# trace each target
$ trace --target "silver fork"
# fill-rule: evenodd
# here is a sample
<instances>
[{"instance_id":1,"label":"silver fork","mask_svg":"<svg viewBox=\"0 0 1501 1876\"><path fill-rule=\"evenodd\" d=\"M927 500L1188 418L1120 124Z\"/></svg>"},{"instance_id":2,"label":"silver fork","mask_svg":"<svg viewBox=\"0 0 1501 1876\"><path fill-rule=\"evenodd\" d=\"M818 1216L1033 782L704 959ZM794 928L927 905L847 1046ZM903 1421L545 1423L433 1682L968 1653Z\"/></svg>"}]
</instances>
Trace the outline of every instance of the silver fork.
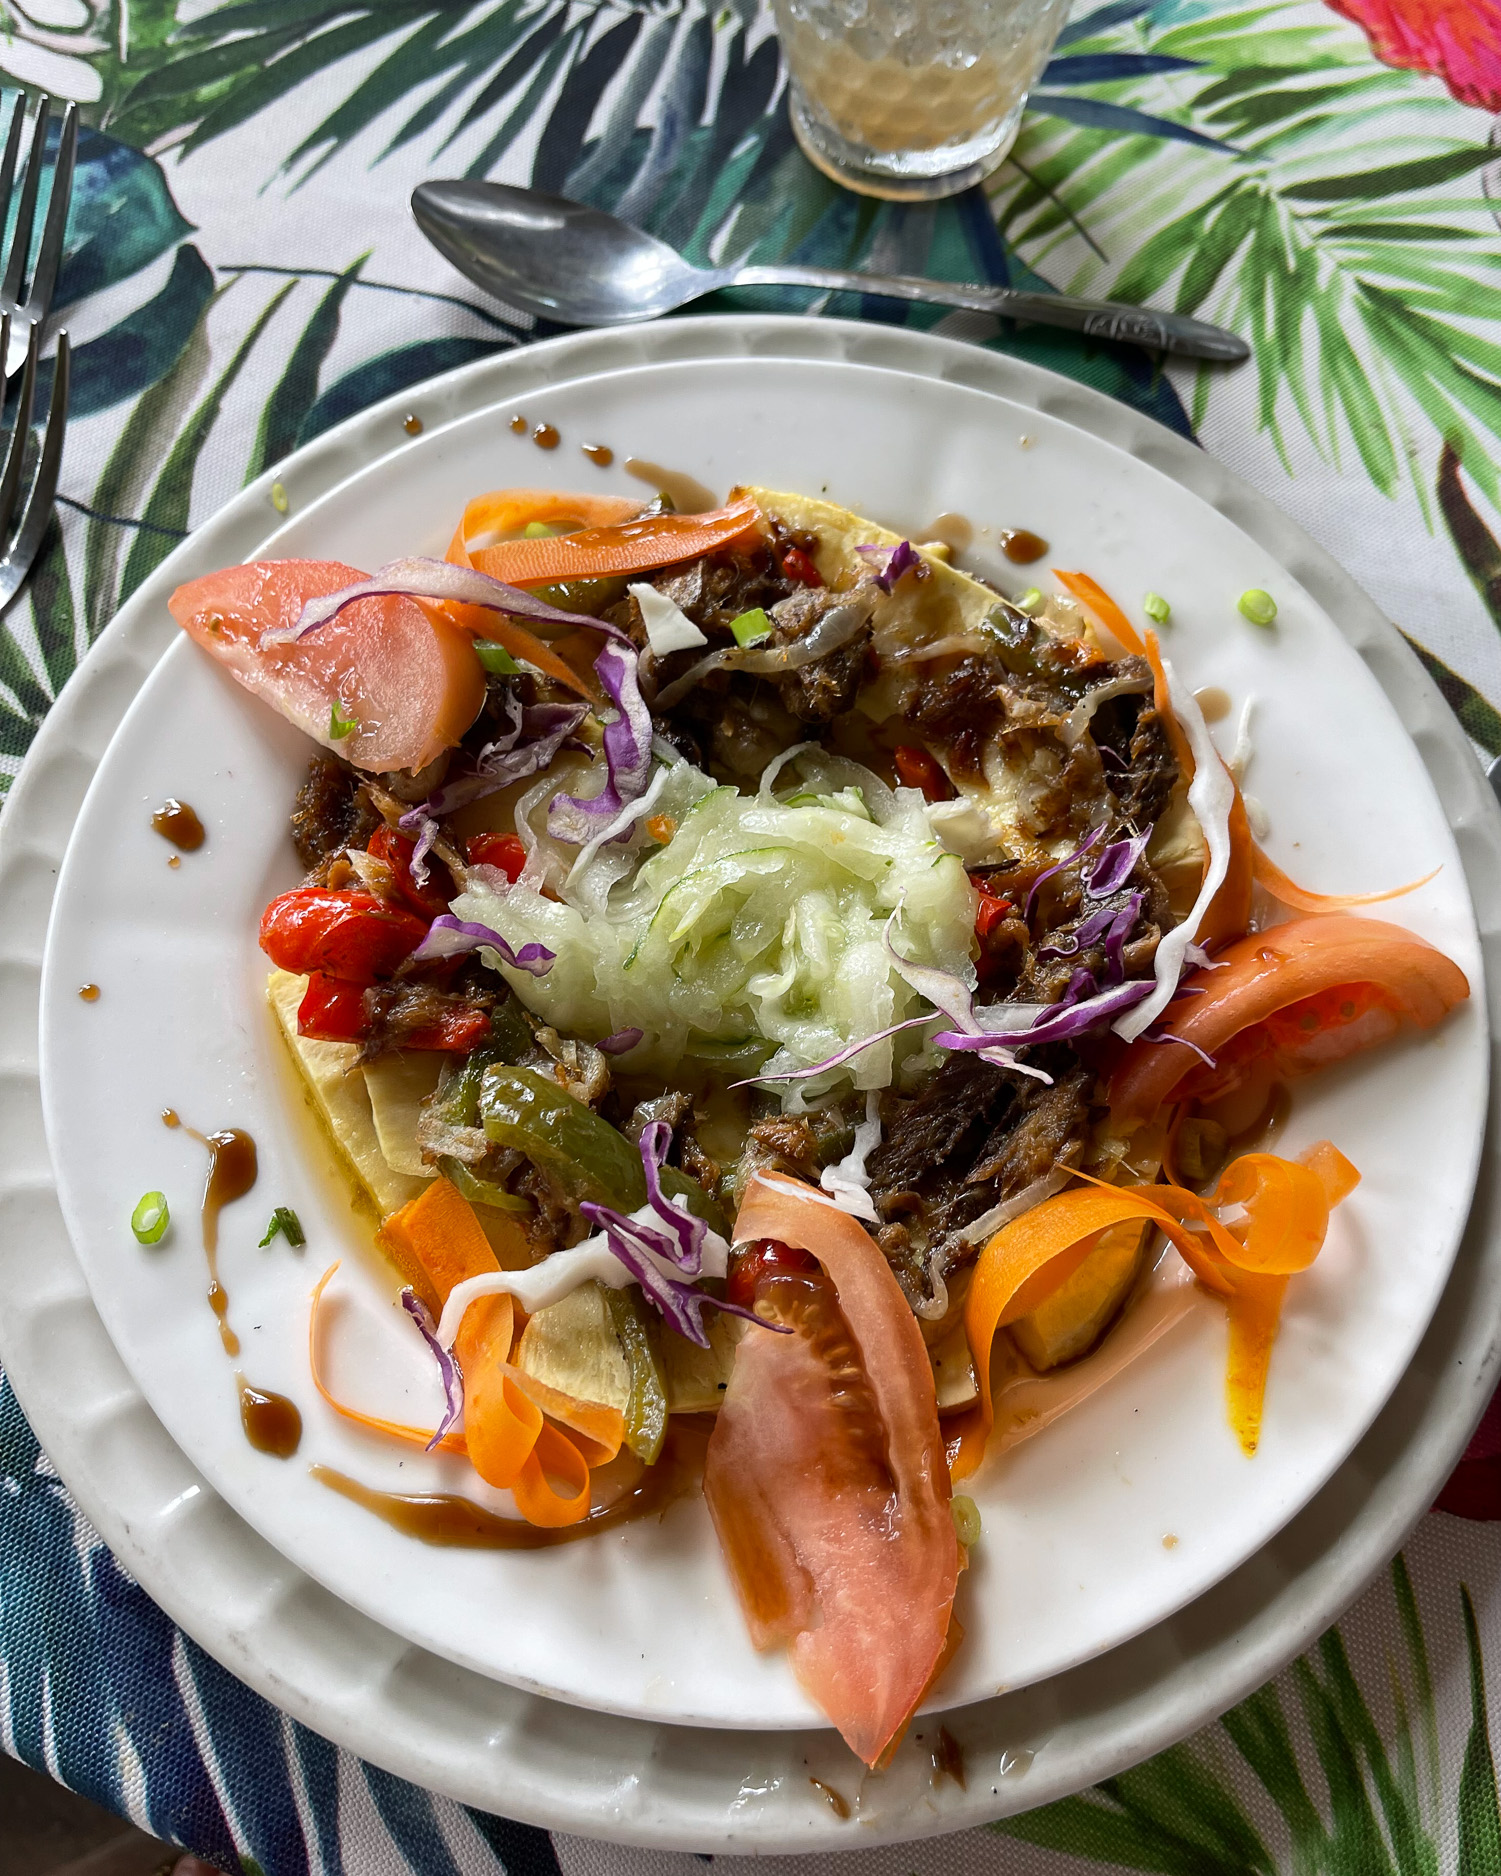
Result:
<instances>
[{"instance_id":1,"label":"silver fork","mask_svg":"<svg viewBox=\"0 0 1501 1876\"><path fill-rule=\"evenodd\" d=\"M76 105L68 103L63 114L45 221L28 283L33 228L46 158L47 131L53 103L44 95L39 101L7 259L0 285L0 367L9 379L12 335L24 349L13 418L0 467L0 614L15 600L39 550L54 510L69 399L70 347L67 331L59 332L47 422L30 481L23 494L40 353L62 256L75 162L77 127ZM24 93L14 106L0 167L0 205L10 201L25 123L26 101Z\"/></svg>"},{"instance_id":2,"label":"silver fork","mask_svg":"<svg viewBox=\"0 0 1501 1876\"><path fill-rule=\"evenodd\" d=\"M63 250L76 154L77 108L71 101L64 109L45 223L28 287L26 280L37 201L46 164L46 144L52 101L44 95L39 101L4 274L0 282L0 313L11 317L16 326L43 326L50 311ZM0 204L10 202L25 123L27 101L23 93L14 106L0 166ZM4 354L7 378L11 371L8 347Z\"/></svg>"},{"instance_id":3,"label":"silver fork","mask_svg":"<svg viewBox=\"0 0 1501 1876\"><path fill-rule=\"evenodd\" d=\"M66 330L58 333L51 397L44 434L29 488L22 499L36 379L42 341L42 325L31 324L12 426L4 445L4 459L0 474L0 615L15 599L35 559L54 511L69 397L70 347ZM7 354L11 331L11 313L0 314L0 358Z\"/></svg>"}]
</instances>

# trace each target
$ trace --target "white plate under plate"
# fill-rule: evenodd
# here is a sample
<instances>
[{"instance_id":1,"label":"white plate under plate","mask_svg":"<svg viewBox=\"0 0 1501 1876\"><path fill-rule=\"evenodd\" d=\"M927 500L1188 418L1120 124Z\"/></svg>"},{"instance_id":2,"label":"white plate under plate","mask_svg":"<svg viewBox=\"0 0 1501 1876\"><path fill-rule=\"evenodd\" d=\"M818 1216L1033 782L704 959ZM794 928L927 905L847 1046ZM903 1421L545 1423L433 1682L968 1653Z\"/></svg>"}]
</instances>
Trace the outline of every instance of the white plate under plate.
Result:
<instances>
[{"instance_id":1,"label":"white plate under plate","mask_svg":"<svg viewBox=\"0 0 1501 1876\"><path fill-rule=\"evenodd\" d=\"M7 1364L47 1443L126 1562L219 1657L311 1722L397 1770L515 1814L650 1842L785 1844L848 1841L808 1798L798 1767L830 1770L828 1735L731 1737L605 1718L552 1723L550 1707L436 1663L333 1604L252 1536L175 1452L104 1344L59 1228L31 1103L18 1097L4 1137L3 1262L11 1305L0 1329ZM1486 1221L1472 1218L1467 1247L1423 1351L1365 1444L1313 1506L1220 1589L1140 1641L1029 1692L976 1706L953 1721L974 1753L1043 1744L1027 1780L921 1794L899 1778L867 1792L865 1840L957 1825L1053 1796L1177 1735L1275 1666L1335 1610L1394 1543L1463 1438L1486 1384L1496 1268ZM906 335L793 321L682 322L648 333L576 339L426 388L421 409L429 420L528 395L565 374L647 358L766 355L853 357L921 376L960 378L1090 426L1208 492L1336 616L1417 736L1472 880L1493 883L1497 830L1457 727L1375 612L1299 533L1198 454L1107 402L1009 361ZM172 580L255 550L267 534L256 488L184 551L99 647L46 727L4 823L5 947L0 992L8 1074L17 1097L34 1085L35 962L55 864L89 768L169 630L154 610ZM395 404L346 426L282 473L303 502L384 447L400 412Z\"/></svg>"}]
</instances>

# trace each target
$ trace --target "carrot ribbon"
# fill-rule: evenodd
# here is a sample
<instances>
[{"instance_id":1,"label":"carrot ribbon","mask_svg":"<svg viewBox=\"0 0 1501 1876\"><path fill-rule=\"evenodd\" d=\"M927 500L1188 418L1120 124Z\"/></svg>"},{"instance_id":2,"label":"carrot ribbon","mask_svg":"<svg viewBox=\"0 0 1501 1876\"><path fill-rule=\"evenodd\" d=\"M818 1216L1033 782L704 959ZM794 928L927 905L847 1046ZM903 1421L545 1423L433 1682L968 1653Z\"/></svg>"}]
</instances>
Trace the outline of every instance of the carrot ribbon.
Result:
<instances>
[{"instance_id":1,"label":"carrot ribbon","mask_svg":"<svg viewBox=\"0 0 1501 1876\"><path fill-rule=\"evenodd\" d=\"M1104 1232L1123 1222L1143 1220L1162 1230L1203 1285L1226 1301L1229 1320L1227 1403L1230 1422L1248 1456L1257 1448L1269 1361L1289 1276L1311 1264L1324 1242L1330 1210L1358 1184L1359 1173L1327 1140L1309 1148L1295 1163L1269 1154L1248 1154L1233 1161L1207 1199L1174 1185L1108 1186L1094 1180L1059 1194L1007 1225L988 1241L978 1260L965 1308L965 1326L980 1389L980 1401L963 1419L951 1468L956 1480L976 1470L995 1420L989 1363L997 1330L1030 1313L1083 1263Z\"/></svg>"},{"instance_id":2,"label":"carrot ribbon","mask_svg":"<svg viewBox=\"0 0 1501 1876\"><path fill-rule=\"evenodd\" d=\"M440 1449L464 1453L487 1484L511 1491L524 1518L534 1525L555 1528L579 1522L591 1509L590 1471L617 1456L625 1434L620 1410L578 1400L519 1371L510 1364L517 1319L511 1295L478 1298L465 1313L453 1349L465 1379L465 1432L444 1437ZM470 1205L449 1181L440 1178L383 1223L377 1241L403 1272L419 1278L440 1309L457 1282L502 1268ZM340 1415L383 1435L426 1447L433 1433L363 1413L338 1400L324 1383L319 1362L319 1305L337 1263L324 1273L314 1291L309 1333L312 1376L320 1395Z\"/></svg>"}]
</instances>

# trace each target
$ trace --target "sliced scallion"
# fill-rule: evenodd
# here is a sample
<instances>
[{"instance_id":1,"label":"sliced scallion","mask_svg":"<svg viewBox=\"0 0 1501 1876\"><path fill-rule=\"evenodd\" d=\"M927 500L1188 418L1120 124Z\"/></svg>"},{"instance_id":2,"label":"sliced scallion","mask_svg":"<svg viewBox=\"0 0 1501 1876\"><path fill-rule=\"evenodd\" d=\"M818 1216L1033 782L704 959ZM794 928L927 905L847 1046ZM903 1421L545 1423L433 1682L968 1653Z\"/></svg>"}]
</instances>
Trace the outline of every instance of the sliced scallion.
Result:
<instances>
[{"instance_id":1,"label":"sliced scallion","mask_svg":"<svg viewBox=\"0 0 1501 1876\"><path fill-rule=\"evenodd\" d=\"M284 1236L290 1246L295 1249L301 1249L306 1243L305 1234L296 1213L291 1208L279 1206L273 1211L265 1234L259 1242L260 1247L267 1247L279 1235Z\"/></svg>"},{"instance_id":2,"label":"sliced scallion","mask_svg":"<svg viewBox=\"0 0 1501 1876\"><path fill-rule=\"evenodd\" d=\"M967 1549L972 1547L979 1541L981 1534L981 1519L977 1505L971 1497L960 1494L951 1499L951 1516L960 1543Z\"/></svg>"},{"instance_id":3,"label":"sliced scallion","mask_svg":"<svg viewBox=\"0 0 1501 1876\"><path fill-rule=\"evenodd\" d=\"M738 644L743 647L749 647L768 637L773 629L772 622L764 609L758 607L743 612L730 622L730 629Z\"/></svg>"},{"instance_id":4,"label":"sliced scallion","mask_svg":"<svg viewBox=\"0 0 1501 1876\"><path fill-rule=\"evenodd\" d=\"M349 736L359 728L358 720L352 717L345 717L342 712L340 701L336 698L331 707L329 727L329 736L335 740L341 740Z\"/></svg>"},{"instance_id":5,"label":"sliced scallion","mask_svg":"<svg viewBox=\"0 0 1501 1876\"><path fill-rule=\"evenodd\" d=\"M149 1191L140 1200L131 1215L131 1229L138 1242L149 1245L158 1243L168 1227L170 1215L167 1199L162 1191Z\"/></svg>"},{"instance_id":6,"label":"sliced scallion","mask_svg":"<svg viewBox=\"0 0 1501 1876\"><path fill-rule=\"evenodd\" d=\"M1240 597L1237 603L1238 609L1244 617L1254 624L1263 627L1269 626L1276 618L1278 610L1276 601L1269 593L1261 589L1247 589Z\"/></svg>"},{"instance_id":7,"label":"sliced scallion","mask_svg":"<svg viewBox=\"0 0 1501 1876\"><path fill-rule=\"evenodd\" d=\"M1041 609L1044 603L1044 596L1040 590L1034 587L1025 592L1016 602L1017 608L1021 611L1030 615Z\"/></svg>"},{"instance_id":8,"label":"sliced scallion","mask_svg":"<svg viewBox=\"0 0 1501 1876\"><path fill-rule=\"evenodd\" d=\"M500 644L492 641L478 640L475 647L479 661L486 672L493 675L515 675L521 673L522 667L514 657Z\"/></svg>"},{"instance_id":9,"label":"sliced scallion","mask_svg":"<svg viewBox=\"0 0 1501 1876\"><path fill-rule=\"evenodd\" d=\"M534 520L526 524L523 531L523 538L532 539L553 537L554 529L545 522Z\"/></svg>"},{"instance_id":10,"label":"sliced scallion","mask_svg":"<svg viewBox=\"0 0 1501 1876\"><path fill-rule=\"evenodd\" d=\"M1147 616L1159 625L1167 623L1171 615L1171 609L1168 601L1157 592L1148 592L1143 599L1143 609Z\"/></svg>"}]
</instances>

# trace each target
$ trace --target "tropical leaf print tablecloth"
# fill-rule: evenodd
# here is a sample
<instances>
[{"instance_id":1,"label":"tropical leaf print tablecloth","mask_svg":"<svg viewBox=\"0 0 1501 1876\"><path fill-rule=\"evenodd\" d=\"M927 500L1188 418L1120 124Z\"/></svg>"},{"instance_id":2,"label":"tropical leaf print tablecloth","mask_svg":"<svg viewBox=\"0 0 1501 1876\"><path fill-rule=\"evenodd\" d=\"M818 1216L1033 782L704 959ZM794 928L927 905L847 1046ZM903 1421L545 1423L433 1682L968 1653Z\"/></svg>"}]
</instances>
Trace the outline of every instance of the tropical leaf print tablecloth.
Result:
<instances>
[{"instance_id":1,"label":"tropical leaf print tablecloth","mask_svg":"<svg viewBox=\"0 0 1501 1876\"><path fill-rule=\"evenodd\" d=\"M776 44L758 0L249 0L15 0L0 10L0 80L79 100L85 123L62 291L75 344L75 389L59 514L29 593L0 626L0 794L70 672L122 601L189 530L291 449L383 396L537 336L485 304L424 245L405 208L413 184L435 173L524 180L614 208L697 257L796 258L1093 293L1198 311L1246 334L1256 360L1236 374L1158 371L1139 354L973 316L801 293L726 296L723 306L902 320L1017 353L1079 378L1198 440L1286 508L1343 561L1409 635L1480 749L1501 753L1501 4L1496 0L1360 0L1244 6L1225 0L1083 0L1038 87L1014 155L988 188L931 209L891 209L841 193L809 169L791 139ZM1501 1417L1493 1412L1459 1471L1391 1571L1310 1654L1199 1737L1094 1791L985 1831L862 1857L862 1876L1129 1869L1179 1876L1496 1876L1501 1834L1485 1675L1501 1666ZM223 1867L281 1876L478 1876L666 1876L700 1864L540 1833L439 1800L338 1751L237 1684L152 1606L81 1519L0 1380L0 1746Z\"/></svg>"}]
</instances>

